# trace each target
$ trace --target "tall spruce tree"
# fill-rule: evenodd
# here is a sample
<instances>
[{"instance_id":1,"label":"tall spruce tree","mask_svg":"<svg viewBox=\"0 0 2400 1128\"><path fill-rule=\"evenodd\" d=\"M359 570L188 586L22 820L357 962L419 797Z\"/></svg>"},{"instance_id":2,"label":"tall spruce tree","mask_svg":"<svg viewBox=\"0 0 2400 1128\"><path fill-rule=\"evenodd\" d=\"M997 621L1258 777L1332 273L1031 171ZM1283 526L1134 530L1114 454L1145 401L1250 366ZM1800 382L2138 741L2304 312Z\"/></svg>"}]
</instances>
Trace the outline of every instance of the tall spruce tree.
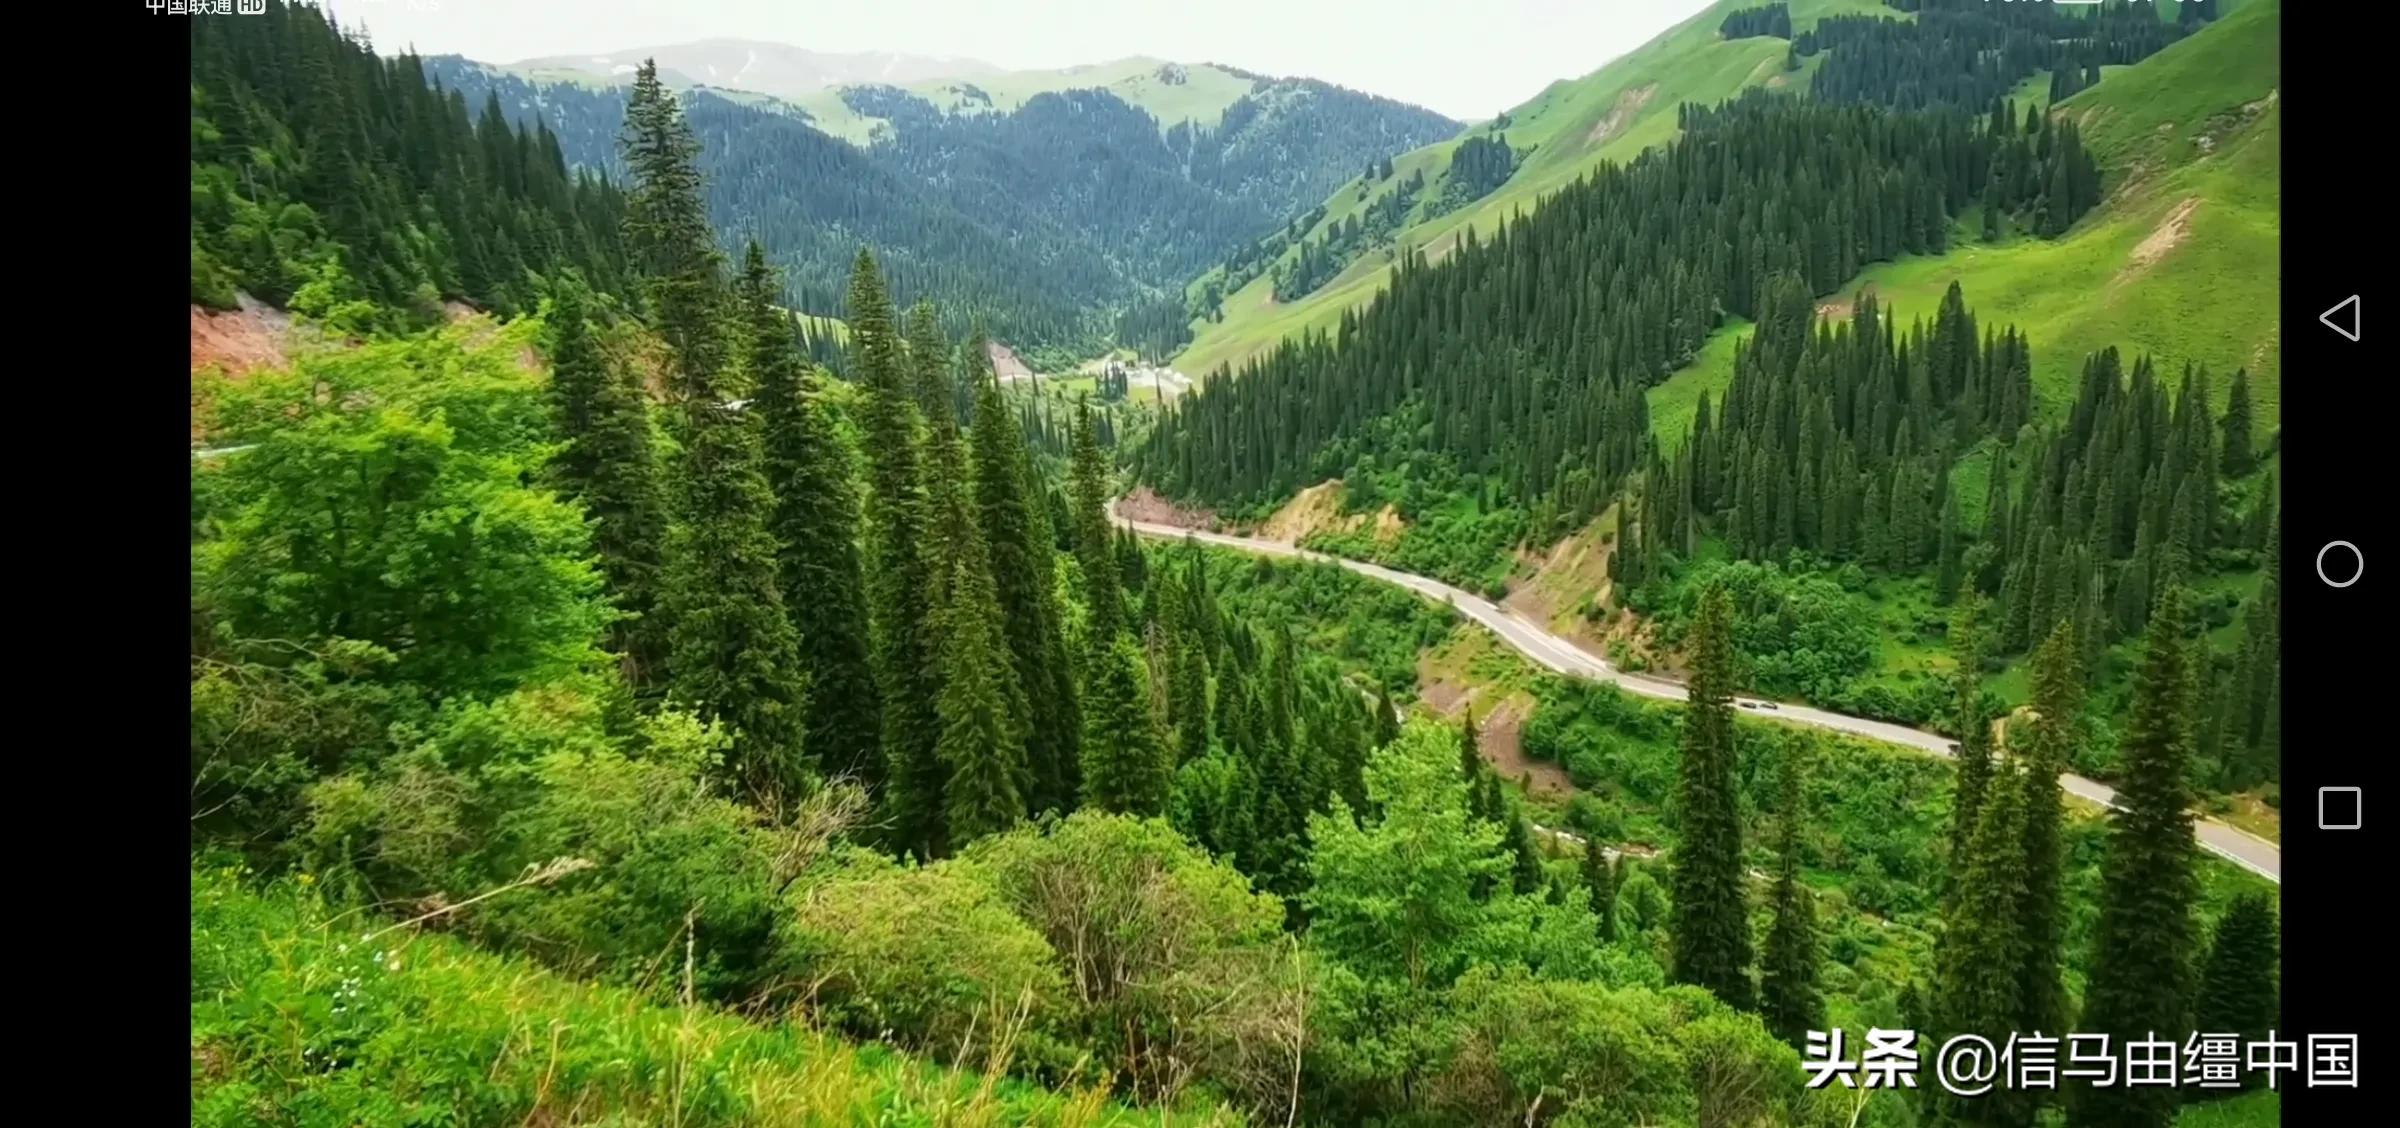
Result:
<instances>
[{"instance_id":1,"label":"tall spruce tree","mask_svg":"<svg viewBox=\"0 0 2400 1128\"><path fill-rule=\"evenodd\" d=\"M1026 766L1027 703L1009 656L989 561L977 523L958 489L944 491L942 558L937 565L945 571L937 623L942 680L936 708L942 728L935 749L945 777L942 791L948 845L954 849L982 836L1009 829L1028 814L1027 787L1033 776Z\"/></svg>"},{"instance_id":2,"label":"tall spruce tree","mask_svg":"<svg viewBox=\"0 0 2400 1128\"><path fill-rule=\"evenodd\" d=\"M1980 806L1954 900L1943 921L1943 946L1937 961L1936 1006L1940 1035L1978 1034L2000 1045L2015 1028L2022 1010L2019 976L2008 973L2024 964L2024 942L2016 910L2024 902L2022 788L2013 765L1996 770L1985 802ZM1989 1124L2029 1124L2024 1094L2012 1092L1975 1100L1943 1094L1935 1101L1957 1122Z\"/></svg>"},{"instance_id":3,"label":"tall spruce tree","mask_svg":"<svg viewBox=\"0 0 2400 1128\"><path fill-rule=\"evenodd\" d=\"M1377 749L1388 744L1397 737L1400 730L1400 714L1387 689L1379 686L1374 708L1372 742Z\"/></svg>"},{"instance_id":4,"label":"tall spruce tree","mask_svg":"<svg viewBox=\"0 0 2400 1128\"><path fill-rule=\"evenodd\" d=\"M2188 1027L2197 942L2193 910L2197 892L2190 784L2194 679L2192 670L2188 597L2180 585L2168 585L2156 604L2136 673L2126 734L2121 747L2122 777L2110 823L2099 917L2093 933L2092 969L2080 1028L2116 1039L2161 1038L2180 1044ZM2161 1128L2172 1123L2179 1096L2172 1088L2117 1087L2077 1089L2069 1106L2072 1124Z\"/></svg>"},{"instance_id":5,"label":"tall spruce tree","mask_svg":"<svg viewBox=\"0 0 2400 1128\"><path fill-rule=\"evenodd\" d=\"M628 107L624 148L633 183L627 198L627 238L641 277L650 323L668 347L668 388L681 410L681 454L674 468L678 512L668 540L663 598L669 621L669 668L673 697L735 731L733 769L753 793L782 796L807 784L803 744L805 695L797 634L782 605L775 539L769 528L776 502L766 479L760 431L755 414L727 406L744 388L727 323L722 260L708 223L696 163L698 147L673 96L659 83L654 62L640 68Z\"/></svg>"},{"instance_id":6,"label":"tall spruce tree","mask_svg":"<svg viewBox=\"0 0 2400 1128\"><path fill-rule=\"evenodd\" d=\"M1076 799L1080 719L1056 586L1054 537L1022 429L1002 397L990 364L987 343L979 330L965 350L975 399L970 441L973 453L977 520L986 545L1010 657L1027 702L1030 724L1024 745L1033 785L1025 798L1032 813L1071 809Z\"/></svg>"},{"instance_id":7,"label":"tall spruce tree","mask_svg":"<svg viewBox=\"0 0 2400 1128\"><path fill-rule=\"evenodd\" d=\"M1957 762L1950 842L1952 880L1948 888L1954 892L1964 871L1969 841L1977 825L1979 808L1986 797L1991 769L1991 730L1982 702L1981 666L1984 646L1980 599L1970 595L1955 614L1951 632L1953 660L1951 726L1957 739Z\"/></svg>"},{"instance_id":8,"label":"tall spruce tree","mask_svg":"<svg viewBox=\"0 0 2400 1128\"><path fill-rule=\"evenodd\" d=\"M580 504L593 525L593 545L617 608L628 616L612 625L611 650L620 656L624 677L636 689L648 688L662 674L668 638L658 592L668 519L658 464L654 455L648 402L633 370L608 362L590 326L589 294L580 277L569 274L556 283L546 321L552 375L547 395L554 428L563 446L549 466L562 494Z\"/></svg>"},{"instance_id":9,"label":"tall spruce tree","mask_svg":"<svg viewBox=\"0 0 2400 1128\"><path fill-rule=\"evenodd\" d=\"M1112 529L1105 513L1110 494L1109 465L1099 443L1089 405L1078 402L1071 448L1070 475L1076 549L1088 605L1091 646L1095 651L1107 649L1126 625Z\"/></svg>"},{"instance_id":10,"label":"tall spruce tree","mask_svg":"<svg viewBox=\"0 0 2400 1128\"><path fill-rule=\"evenodd\" d=\"M2022 935L2024 963L2019 990L2021 1010L2016 1029L2047 1034L2065 1030L2067 1002L2062 976L2067 929L2063 792L2058 781L2067 768L2081 727L2082 685L2076 634L2065 622L2054 628L2033 657L2033 718L2030 732L2015 751L2022 764L2024 827L2021 836L2025 896L2016 913Z\"/></svg>"},{"instance_id":11,"label":"tall spruce tree","mask_svg":"<svg viewBox=\"0 0 2400 1128\"><path fill-rule=\"evenodd\" d=\"M1779 767L1778 869L1772 899L1773 919L1767 939L1761 970L1761 1006L1767 1026L1777 1036L1796 1045L1804 1044L1808 1030L1823 1029L1824 1007L1819 985L1819 959L1812 894L1800 879L1801 828L1805 815L1805 796L1801 749L1796 743L1785 747Z\"/></svg>"},{"instance_id":12,"label":"tall spruce tree","mask_svg":"<svg viewBox=\"0 0 2400 1128\"><path fill-rule=\"evenodd\" d=\"M872 257L862 249L854 267L849 290L850 366L863 391L860 424L868 466L869 595L882 717L879 734L886 775L884 804L891 845L925 859L940 856L948 850L943 831L942 766L938 756L940 661L930 601L935 587L914 384L892 306Z\"/></svg>"},{"instance_id":13,"label":"tall spruce tree","mask_svg":"<svg viewBox=\"0 0 2400 1128\"><path fill-rule=\"evenodd\" d=\"M1163 813L1172 773L1151 713L1142 656L1131 639L1121 634L1107 645L1096 645L1087 663L1083 708L1084 729L1081 738L1083 804L1107 812L1150 816Z\"/></svg>"},{"instance_id":14,"label":"tall spruce tree","mask_svg":"<svg viewBox=\"0 0 2400 1128\"><path fill-rule=\"evenodd\" d=\"M872 662L871 632L859 551L860 509L849 452L823 402L823 377L803 363L792 320L777 307L781 287L755 240L749 245L737 289L738 306L748 332L753 410L762 422L766 473L777 499L772 529L779 546L778 572L784 608L796 627L801 660L809 689L804 719L812 753L822 771L880 787L884 774L880 743L880 700Z\"/></svg>"},{"instance_id":15,"label":"tall spruce tree","mask_svg":"<svg viewBox=\"0 0 2400 1128\"><path fill-rule=\"evenodd\" d=\"M2246 368L2238 369L2233 380L2225 413L2219 423L2222 437L2221 467L2227 476L2238 478L2247 475L2256 464L2252 433L2252 407Z\"/></svg>"},{"instance_id":16,"label":"tall spruce tree","mask_svg":"<svg viewBox=\"0 0 2400 1128\"><path fill-rule=\"evenodd\" d=\"M1692 667L1680 746L1681 758L1678 800L1680 843L1673 857L1671 940L1674 979L1707 988L1730 1005L1745 1009L1751 1004L1751 941L1745 895L1735 777L1735 735L1731 700L1733 688L1732 607L1730 594L1715 584L1702 594L1691 635Z\"/></svg>"},{"instance_id":17,"label":"tall spruce tree","mask_svg":"<svg viewBox=\"0 0 2400 1128\"><path fill-rule=\"evenodd\" d=\"M1580 866L1580 874L1589 894L1590 904L1597 919L1596 939L1602 943L1613 942L1616 936L1616 913L1617 875L1604 846L1588 830Z\"/></svg>"},{"instance_id":18,"label":"tall spruce tree","mask_svg":"<svg viewBox=\"0 0 2400 1128\"><path fill-rule=\"evenodd\" d=\"M1529 895L1540 890L1546 882L1543 856L1537 835L1529 818L1520 811L1512 813L1511 849L1514 855L1512 871L1512 887L1519 896Z\"/></svg>"},{"instance_id":19,"label":"tall spruce tree","mask_svg":"<svg viewBox=\"0 0 2400 1128\"><path fill-rule=\"evenodd\" d=\"M2266 893L2248 893L2235 898L2216 927L2200 980L2195 1029L2205 1033L2233 1033L2259 1039L2278 1024L2277 972L2279 964L2279 931L2274 902Z\"/></svg>"}]
</instances>

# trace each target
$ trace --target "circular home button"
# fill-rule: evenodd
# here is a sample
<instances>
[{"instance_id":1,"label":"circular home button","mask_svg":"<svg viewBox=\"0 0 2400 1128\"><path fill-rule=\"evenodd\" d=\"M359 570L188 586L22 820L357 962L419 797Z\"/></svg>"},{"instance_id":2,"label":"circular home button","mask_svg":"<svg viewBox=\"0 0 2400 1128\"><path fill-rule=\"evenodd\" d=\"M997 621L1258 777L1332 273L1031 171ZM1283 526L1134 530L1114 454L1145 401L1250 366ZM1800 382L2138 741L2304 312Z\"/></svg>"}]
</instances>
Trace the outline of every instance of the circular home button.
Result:
<instances>
[{"instance_id":1,"label":"circular home button","mask_svg":"<svg viewBox=\"0 0 2400 1128\"><path fill-rule=\"evenodd\" d=\"M2354 545L2346 541L2333 541L2320 549L2315 562L2316 571L2322 581L2332 588L2346 588L2356 583L2363 575L2364 566L2363 553ZM2347 573L2347 578L2337 579L2336 574ZM2346 565L2342 557L2346 554L2349 559ZM2329 556L2331 560L2331 570L2329 570Z\"/></svg>"}]
</instances>

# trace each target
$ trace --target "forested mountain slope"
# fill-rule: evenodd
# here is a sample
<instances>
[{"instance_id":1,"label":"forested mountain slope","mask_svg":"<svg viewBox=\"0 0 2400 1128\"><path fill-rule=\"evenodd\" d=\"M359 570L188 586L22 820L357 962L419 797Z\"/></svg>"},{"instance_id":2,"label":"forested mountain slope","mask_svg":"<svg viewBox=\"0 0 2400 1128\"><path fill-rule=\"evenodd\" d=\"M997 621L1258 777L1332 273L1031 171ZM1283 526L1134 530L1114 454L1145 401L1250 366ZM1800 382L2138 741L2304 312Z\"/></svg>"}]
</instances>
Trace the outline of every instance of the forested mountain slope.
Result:
<instances>
[{"instance_id":1,"label":"forested mountain slope","mask_svg":"<svg viewBox=\"0 0 2400 1128\"><path fill-rule=\"evenodd\" d=\"M561 137L537 123L517 128L489 109L473 118L465 99L429 85L415 59L384 61L363 46L334 35L314 8L273 5L258 19L192 21L190 301L218 309L233 308L238 290L323 320L342 333L421 326L438 318L444 300L466 300L503 314L531 310L543 275L571 266L605 292L627 285L620 244L623 198L604 178L569 167Z\"/></svg>"},{"instance_id":2,"label":"forested mountain slope","mask_svg":"<svg viewBox=\"0 0 2400 1128\"><path fill-rule=\"evenodd\" d=\"M2211 722L2209 781L2238 790L2273 772L2273 734L2260 730L2273 676L2273 451L2274 76L2276 4L2261 2L2195 30L2158 23L2096 25L2093 40L2058 40L2057 65L2107 78L2044 114L2036 76L2002 68L1957 88L1960 99L2026 87L2032 95L1957 106L1936 95L1952 86L1887 82L1914 66L1905 35L1876 70L1820 45L1813 76L1852 75L1839 97L1756 90L1718 110L1679 106L1675 145L1578 180L1491 237L1470 230L1450 253L1409 252L1377 301L1206 386L1162 421L1142 472L1166 491L1249 517L1330 478L1354 514L1388 507L1375 533L1329 533L1318 544L1503 593L1515 578L1541 582L1541 613L1607 624L1631 661L1675 658L1701 586L1734 581L1754 611L1806 593L1832 634L1791 622L1744 640L1752 686L1917 724L1941 717L1951 607L1985 597L2004 622L1987 660L2002 703L2024 700L2023 656L2054 619L2072 619L2107 709L2116 706L2128 652L2161 588L2191 584L2217 649L2210 670L2241 717ZM1606 566L1561 578L1519 566L1516 549L1551 558L1566 537ZM1963 14L1922 11L1966 45L1993 31ZM1901 296L1829 302L1864 274Z\"/></svg>"},{"instance_id":3,"label":"forested mountain slope","mask_svg":"<svg viewBox=\"0 0 2400 1128\"><path fill-rule=\"evenodd\" d=\"M938 299L958 332L979 315L998 336L1022 345L1096 351L1122 312L1164 292L1368 163L1454 131L1456 124L1429 111L1319 83L1156 63L1141 82L1047 89L1038 81L960 102L887 86L850 86L800 105L719 85L688 92L711 183L711 213L729 244L755 235L785 272L799 308L831 315L849 252L862 242L884 248L900 294ZM511 121L550 123L570 164L612 170L625 93L620 86L590 82L541 82L448 56L425 62L433 76L480 106L495 96ZM824 131L869 112L879 126L861 146ZM1137 96L1152 86L1177 92L1172 100Z\"/></svg>"},{"instance_id":4,"label":"forested mountain slope","mask_svg":"<svg viewBox=\"0 0 2400 1128\"><path fill-rule=\"evenodd\" d=\"M1986 89L2005 92L2072 55L2078 67L2130 62L2182 32L2178 21L2211 5L2111 7L2104 33L2089 37L2084 15L2030 5L1996 6L1977 0L1796 0L1788 5L1724 0L1588 76L1562 82L1461 137L1395 157L1392 176L1343 185L1292 229L1269 236L1193 282L1187 294L1196 337L1174 363L1195 375L1249 358L1302 331L1332 328L1342 310L1359 308L1383 288L1392 263L1412 248L1438 261L1470 227L1489 237L1493 226L1607 160L1621 161L1677 135L1676 107L1683 102L1713 103L1750 87L1807 93L1830 65L1837 77L1822 93L1841 100L1981 99ZM1978 43L1989 55L1961 62L1949 46L1928 47L1911 38L1841 32L1885 21L1914 26L1921 9L1932 9L1940 43ZM1309 242L1335 251L1330 267L1307 272L1302 286L1279 285L1273 265L1296 262ZM1505 145L1512 155L1506 162L1476 160L1469 175L1451 175L1457 152L1476 141ZM1780 8L1785 36L1756 34L1737 14ZM1367 237L1345 236L1335 225L1380 206L1400 212L1396 220L1367 219ZM1836 29L1820 36L1817 29L1826 20ZM1412 177L1426 185L1411 195ZM1927 75L1967 77L1933 81Z\"/></svg>"}]
</instances>

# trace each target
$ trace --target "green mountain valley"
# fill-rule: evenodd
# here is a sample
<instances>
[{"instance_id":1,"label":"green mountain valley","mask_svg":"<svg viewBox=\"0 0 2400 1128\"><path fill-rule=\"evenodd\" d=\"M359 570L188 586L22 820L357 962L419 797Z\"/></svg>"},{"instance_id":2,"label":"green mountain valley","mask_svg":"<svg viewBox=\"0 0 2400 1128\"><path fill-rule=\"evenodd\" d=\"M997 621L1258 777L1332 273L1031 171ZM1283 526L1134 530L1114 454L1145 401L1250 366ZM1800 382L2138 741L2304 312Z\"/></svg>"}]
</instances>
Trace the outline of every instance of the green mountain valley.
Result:
<instances>
[{"instance_id":1,"label":"green mountain valley","mask_svg":"<svg viewBox=\"0 0 2400 1128\"><path fill-rule=\"evenodd\" d=\"M2018 1087L1962 1098L1929 1072L1946 1039L2074 1031L2135 1039L2266 1038L2283 1027L2279 0L2055 7L1962 0L1688 0L1665 33L1472 125L1425 110L1484 59L1463 29L1369 27L1305 44L1327 75L1401 74L1366 91L1163 51L1162 13L1024 8L1008 18L1107 62L1020 69L944 50L933 5L787 45L772 14L703 0L671 14L451 12L388 47L328 7L270 0L256 13L191 18L190 1095L193 1125L1097 1125L2245 1128L2280 1123L2283 1079L2251 1063L2227 1086ZM1823 1063L1900 1037L1928 1063L1910 1087L1811 1083ZM1474 18L1542 34L1541 6L1500 3ZM913 20L923 27L866 51L829 45Z\"/></svg>"}]
</instances>

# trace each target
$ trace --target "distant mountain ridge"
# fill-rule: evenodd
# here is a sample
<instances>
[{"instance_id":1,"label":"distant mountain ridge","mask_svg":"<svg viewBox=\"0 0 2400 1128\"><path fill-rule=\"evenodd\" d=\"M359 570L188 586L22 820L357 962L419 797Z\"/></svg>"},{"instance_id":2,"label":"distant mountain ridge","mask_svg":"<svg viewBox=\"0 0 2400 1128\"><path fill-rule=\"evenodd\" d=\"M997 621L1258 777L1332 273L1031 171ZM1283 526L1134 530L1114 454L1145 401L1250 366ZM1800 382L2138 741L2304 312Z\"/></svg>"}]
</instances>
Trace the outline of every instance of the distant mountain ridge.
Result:
<instances>
[{"instance_id":1,"label":"distant mountain ridge","mask_svg":"<svg viewBox=\"0 0 2400 1128\"><path fill-rule=\"evenodd\" d=\"M1142 59L1053 71L830 87L798 99L759 89L777 70L743 66L722 50L707 81L658 59L663 79L684 92L709 178L712 216L730 246L756 236L785 273L796 309L838 316L849 261L861 244L873 245L902 296L934 298L948 316L982 319L996 336L1024 347L1088 355L1106 343L1120 313L1167 298L1179 309L1181 282L1378 160L1454 134L1458 123L1431 111L1307 79L1265 79L1223 68ZM630 80L592 70L492 66L455 56L424 59L428 77L521 125L542 120L569 163L623 176L617 148ZM590 56L582 65L613 68L619 56Z\"/></svg>"},{"instance_id":2,"label":"distant mountain ridge","mask_svg":"<svg viewBox=\"0 0 2400 1128\"><path fill-rule=\"evenodd\" d=\"M998 66L978 59L926 56L895 52L824 52L787 44L735 38L713 38L677 44L634 48L594 55L555 55L522 60L501 68L527 77L558 80L577 73L605 83L627 83L643 60L655 58L664 76L677 85L704 85L751 91L796 101L831 87L858 84L904 85L942 79L969 79L1006 73Z\"/></svg>"}]
</instances>

